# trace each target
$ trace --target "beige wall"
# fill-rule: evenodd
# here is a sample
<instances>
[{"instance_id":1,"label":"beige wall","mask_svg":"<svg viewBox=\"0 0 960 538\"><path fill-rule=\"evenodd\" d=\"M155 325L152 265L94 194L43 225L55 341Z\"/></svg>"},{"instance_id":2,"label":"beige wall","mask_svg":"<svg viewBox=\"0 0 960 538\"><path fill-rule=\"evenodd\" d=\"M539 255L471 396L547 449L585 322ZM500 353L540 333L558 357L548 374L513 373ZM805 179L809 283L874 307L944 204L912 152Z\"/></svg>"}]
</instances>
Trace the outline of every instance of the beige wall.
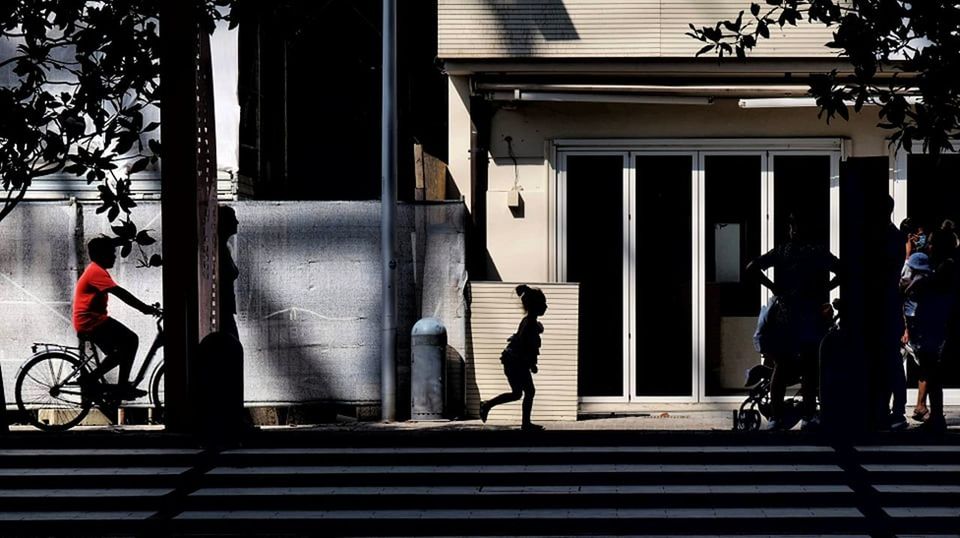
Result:
<instances>
[{"instance_id":1,"label":"beige wall","mask_svg":"<svg viewBox=\"0 0 960 538\"><path fill-rule=\"evenodd\" d=\"M471 129L469 77L449 76L448 81L448 172L462 196L468 211L472 211L472 205L470 183L471 179L470 170L470 149Z\"/></svg>"},{"instance_id":2,"label":"beige wall","mask_svg":"<svg viewBox=\"0 0 960 538\"><path fill-rule=\"evenodd\" d=\"M634 138L831 137L849 137L848 154L852 156L887 155L886 133L875 126L878 121L874 109L868 109L848 122L838 121L828 125L817 117L817 108L771 109L740 109L736 100L721 100L710 106L614 105L574 103L521 103L500 109L493 117L487 208L488 250L500 277L506 281L549 281L553 276L550 270L550 226L553 219L549 202L555 187L548 157L551 139ZM525 207L523 217L514 215L506 205L506 195L516 184L520 186ZM450 128L450 156L466 154L469 147L469 133L456 132ZM457 183L469 185L469 165L465 174L452 168ZM505 136L511 136L517 166L509 157ZM469 187L461 187L461 192L469 192Z\"/></svg>"}]
</instances>

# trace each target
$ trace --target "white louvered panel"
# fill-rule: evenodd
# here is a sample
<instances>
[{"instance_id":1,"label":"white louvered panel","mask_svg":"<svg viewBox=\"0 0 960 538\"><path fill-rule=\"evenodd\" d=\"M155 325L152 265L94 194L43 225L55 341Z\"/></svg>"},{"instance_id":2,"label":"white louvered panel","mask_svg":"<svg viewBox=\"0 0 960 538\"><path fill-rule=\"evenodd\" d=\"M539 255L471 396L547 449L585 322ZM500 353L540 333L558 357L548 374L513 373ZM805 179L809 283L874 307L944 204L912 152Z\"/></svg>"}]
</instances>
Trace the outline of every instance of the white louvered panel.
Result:
<instances>
[{"instance_id":1,"label":"white louvered panel","mask_svg":"<svg viewBox=\"0 0 960 538\"><path fill-rule=\"evenodd\" d=\"M661 20L661 52L663 56L692 56L703 44L685 35L691 23L697 26L712 25L721 20L735 20L740 11L744 11L744 21L751 21L750 0L672 0L663 2ZM776 26L771 28L771 40L761 40L759 46L749 55L753 57L830 57L836 54L823 45L832 40L832 30L820 24L811 24L805 21L798 21L796 28L787 24L782 30ZM765 3L759 2L765 10Z\"/></svg>"},{"instance_id":2,"label":"white louvered panel","mask_svg":"<svg viewBox=\"0 0 960 538\"><path fill-rule=\"evenodd\" d=\"M715 24L718 20L733 19L741 9L749 13L750 0L438 0L438 36L439 56L445 58L672 57L691 57L702 45L685 34L690 23L697 25ZM836 54L822 45L831 39L832 29L802 21L797 26L772 30L772 39L764 41L752 57L830 57Z\"/></svg>"},{"instance_id":3,"label":"white louvered panel","mask_svg":"<svg viewBox=\"0 0 960 538\"><path fill-rule=\"evenodd\" d=\"M439 56L449 58L465 58L630 56L634 55L655 56L659 53L659 22L660 0L439 0L438 10Z\"/></svg>"},{"instance_id":4,"label":"white louvered panel","mask_svg":"<svg viewBox=\"0 0 960 538\"><path fill-rule=\"evenodd\" d=\"M468 323L466 369L466 396L468 413L474 417L478 416L479 402L509 391L509 386L503 373L500 358L508 337L514 333L524 314L520 300L515 293L516 284L493 282L471 282L470 287L470 317ZM574 284L530 284L544 291L548 304L547 314L540 319L544 326L538 374L534 375L534 382L537 389L533 412L533 421L576 420L578 403L577 386L578 328L578 286ZM520 401L498 407L491 413L491 422L507 421L518 422L521 417Z\"/></svg>"}]
</instances>

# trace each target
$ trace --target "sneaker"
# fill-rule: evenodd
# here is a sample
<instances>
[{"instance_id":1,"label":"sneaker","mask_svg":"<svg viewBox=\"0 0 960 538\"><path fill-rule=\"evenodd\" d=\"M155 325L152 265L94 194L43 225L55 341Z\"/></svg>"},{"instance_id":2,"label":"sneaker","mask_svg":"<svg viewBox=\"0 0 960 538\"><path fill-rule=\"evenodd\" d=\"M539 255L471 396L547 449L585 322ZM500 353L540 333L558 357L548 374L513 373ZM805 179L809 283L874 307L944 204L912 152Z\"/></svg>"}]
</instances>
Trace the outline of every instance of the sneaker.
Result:
<instances>
[{"instance_id":1,"label":"sneaker","mask_svg":"<svg viewBox=\"0 0 960 538\"><path fill-rule=\"evenodd\" d=\"M536 424L530 423L526 423L521 426L521 431L541 431L545 429L543 426Z\"/></svg>"},{"instance_id":2,"label":"sneaker","mask_svg":"<svg viewBox=\"0 0 960 538\"><path fill-rule=\"evenodd\" d=\"M774 418L770 418L767 422L760 430L767 431L780 431L786 429L784 428L785 424L781 420Z\"/></svg>"},{"instance_id":3,"label":"sneaker","mask_svg":"<svg viewBox=\"0 0 960 538\"><path fill-rule=\"evenodd\" d=\"M88 400L92 400L98 395L100 387L98 383L93 379L86 376L82 376L76 381L80 388L82 398Z\"/></svg>"},{"instance_id":4,"label":"sneaker","mask_svg":"<svg viewBox=\"0 0 960 538\"><path fill-rule=\"evenodd\" d=\"M484 423L487 421L490 410L486 401L481 401L479 408L479 415L482 422Z\"/></svg>"},{"instance_id":5,"label":"sneaker","mask_svg":"<svg viewBox=\"0 0 960 538\"><path fill-rule=\"evenodd\" d=\"M889 418L889 431L900 431L904 430L908 428L908 423L904 415L891 415Z\"/></svg>"},{"instance_id":6,"label":"sneaker","mask_svg":"<svg viewBox=\"0 0 960 538\"><path fill-rule=\"evenodd\" d=\"M808 419L803 419L801 422L801 431L816 431L820 429L821 423L819 416L816 415Z\"/></svg>"},{"instance_id":7,"label":"sneaker","mask_svg":"<svg viewBox=\"0 0 960 538\"><path fill-rule=\"evenodd\" d=\"M916 428L918 430L931 433L942 433L947 431L947 425L945 419L942 417L938 419L931 415L930 418Z\"/></svg>"}]
</instances>

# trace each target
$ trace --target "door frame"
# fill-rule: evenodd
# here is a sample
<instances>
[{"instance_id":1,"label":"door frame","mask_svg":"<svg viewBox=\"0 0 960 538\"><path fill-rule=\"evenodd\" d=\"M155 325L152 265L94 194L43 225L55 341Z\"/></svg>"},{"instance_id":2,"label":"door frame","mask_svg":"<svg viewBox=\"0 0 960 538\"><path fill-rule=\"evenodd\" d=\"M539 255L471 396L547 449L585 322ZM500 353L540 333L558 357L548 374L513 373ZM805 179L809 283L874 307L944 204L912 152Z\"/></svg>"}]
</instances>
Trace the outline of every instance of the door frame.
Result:
<instances>
[{"instance_id":1,"label":"door frame","mask_svg":"<svg viewBox=\"0 0 960 538\"><path fill-rule=\"evenodd\" d=\"M624 389L620 397L580 397L581 407L586 412L592 407L607 410L613 403L625 410L647 408L652 403L708 403L727 404L742 401L743 396L706 396L704 375L706 355L705 335L705 252L705 205L702 198L705 191L704 159L708 155L761 155L761 199L767 213L761 216L767 221L761 229L761 249L772 248L773 210L773 161L776 155L829 155L831 160L830 204L831 222L831 249L839 247L839 162L845 158L844 138L677 138L673 139L556 139L549 142L550 191L556 194L552 203L556 209L549 225L551 229L550 255L556 262L551 277L560 282L566 281L566 158L571 155L622 155L624 160L624 194L627 201L624 210L624 248L635 253L636 240L632 231L631 218L636 212L635 159L636 155L691 155L692 265L691 270L693 302L692 315L693 355L691 395L667 397L636 396L636 358L630 340L635 331L636 309L633 291L636 285L636 275L628 256L624 260L625 287L629 295L625 302L624 359ZM768 298L768 292L761 287L761 302Z\"/></svg>"},{"instance_id":2,"label":"door frame","mask_svg":"<svg viewBox=\"0 0 960 538\"><path fill-rule=\"evenodd\" d=\"M551 246L556 249L557 273L556 278L558 282L567 282L567 160L568 156L603 157L622 157L622 196L623 204L621 213L622 227L622 252L627 252L630 247L630 200L632 165L629 161L629 152L615 150L574 150L557 152L557 201L556 244ZM623 359L622 370L624 376L621 390L622 396L596 397L581 397L580 402L629 403L630 385L627 374L631 369L630 365L631 309L631 267L627 256L622 256L622 285L626 295L622 308L622 355Z\"/></svg>"}]
</instances>

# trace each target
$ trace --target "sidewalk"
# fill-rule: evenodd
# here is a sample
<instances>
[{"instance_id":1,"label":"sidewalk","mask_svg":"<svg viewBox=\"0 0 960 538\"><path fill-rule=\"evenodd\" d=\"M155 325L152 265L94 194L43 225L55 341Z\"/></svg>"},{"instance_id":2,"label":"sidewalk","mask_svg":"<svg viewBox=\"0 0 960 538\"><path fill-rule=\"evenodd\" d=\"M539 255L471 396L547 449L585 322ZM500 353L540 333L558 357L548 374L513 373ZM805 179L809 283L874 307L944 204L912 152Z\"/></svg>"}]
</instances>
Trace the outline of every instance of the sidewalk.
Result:
<instances>
[{"instance_id":1,"label":"sidewalk","mask_svg":"<svg viewBox=\"0 0 960 538\"><path fill-rule=\"evenodd\" d=\"M584 417L577 421L553 422L540 422L548 431L732 431L731 410L713 411L666 412L627 416ZM467 420L413 421L388 423L378 422L360 422L348 417L339 417L338 422L312 425L263 426L262 431L282 431L287 430L363 432L442 431L498 431L518 429L519 423L497 420L494 416L485 424L478 420ZM116 426L80 426L71 431L163 432L162 426L142 426L138 425ZM960 406L947 408L947 422L951 431L960 433ZM28 432L36 430L30 426L11 426L11 432ZM908 419L911 430L920 424Z\"/></svg>"}]
</instances>

